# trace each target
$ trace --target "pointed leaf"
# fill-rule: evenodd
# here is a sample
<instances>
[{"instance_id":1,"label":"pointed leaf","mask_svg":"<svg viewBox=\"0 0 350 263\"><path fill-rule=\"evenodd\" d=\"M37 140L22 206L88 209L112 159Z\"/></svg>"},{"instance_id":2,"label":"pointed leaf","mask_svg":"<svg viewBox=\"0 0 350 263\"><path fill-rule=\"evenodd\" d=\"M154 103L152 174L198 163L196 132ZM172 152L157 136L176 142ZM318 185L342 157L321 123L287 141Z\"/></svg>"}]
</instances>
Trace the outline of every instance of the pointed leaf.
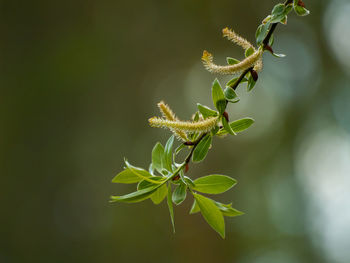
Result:
<instances>
[{"instance_id":1,"label":"pointed leaf","mask_svg":"<svg viewBox=\"0 0 350 263\"><path fill-rule=\"evenodd\" d=\"M190 211L190 214L194 214L201 211L200 210L200 209L195 199L194 200L194 201Z\"/></svg>"},{"instance_id":2,"label":"pointed leaf","mask_svg":"<svg viewBox=\"0 0 350 263\"><path fill-rule=\"evenodd\" d=\"M230 87L226 87L224 91L225 96L227 101L231 102L232 103L236 103L240 100L236 93L234 89Z\"/></svg>"},{"instance_id":3,"label":"pointed leaf","mask_svg":"<svg viewBox=\"0 0 350 263\"><path fill-rule=\"evenodd\" d=\"M261 24L258 28L256 32L256 41L258 46L260 46L267 35L270 25L270 21L269 21L265 24Z\"/></svg>"},{"instance_id":4,"label":"pointed leaf","mask_svg":"<svg viewBox=\"0 0 350 263\"><path fill-rule=\"evenodd\" d=\"M224 128L228 133L232 135L236 135L236 134L228 123L225 117L222 117L222 123Z\"/></svg>"},{"instance_id":5,"label":"pointed leaf","mask_svg":"<svg viewBox=\"0 0 350 263\"><path fill-rule=\"evenodd\" d=\"M166 184L165 184L160 187L151 195L151 199L153 203L157 205L161 203L165 198L166 197L168 192L168 188L167 188Z\"/></svg>"},{"instance_id":6,"label":"pointed leaf","mask_svg":"<svg viewBox=\"0 0 350 263\"><path fill-rule=\"evenodd\" d=\"M161 173L163 168L164 168L163 162L164 158L164 148L161 143L157 142L157 143L154 147L152 151L152 164L154 168L155 169L160 173Z\"/></svg>"},{"instance_id":7,"label":"pointed leaf","mask_svg":"<svg viewBox=\"0 0 350 263\"><path fill-rule=\"evenodd\" d=\"M199 103L197 103L197 107L200 112L202 115L204 119L209 118L207 117L218 116L218 112L209 108L209 107L203 105Z\"/></svg>"},{"instance_id":8,"label":"pointed leaf","mask_svg":"<svg viewBox=\"0 0 350 263\"><path fill-rule=\"evenodd\" d=\"M245 52L245 57L248 57L254 53L254 49L252 47L248 48Z\"/></svg>"},{"instance_id":9,"label":"pointed leaf","mask_svg":"<svg viewBox=\"0 0 350 263\"><path fill-rule=\"evenodd\" d=\"M152 179L148 177L150 177L152 176L149 172L141 168L136 167L131 165L126 159L125 162L125 163L128 169L130 169L132 173L133 173L137 176L142 179L150 182L156 184L161 184L161 182L159 181L152 180Z\"/></svg>"},{"instance_id":10,"label":"pointed leaf","mask_svg":"<svg viewBox=\"0 0 350 263\"><path fill-rule=\"evenodd\" d=\"M248 78L248 82L247 89L249 93L254 87L256 83L251 75L251 73Z\"/></svg>"},{"instance_id":11,"label":"pointed leaf","mask_svg":"<svg viewBox=\"0 0 350 263\"><path fill-rule=\"evenodd\" d=\"M133 203L142 201L148 198L156 191L159 186L159 185L155 186L154 186L147 188L131 193L121 196L111 196L111 198L110 202L116 202Z\"/></svg>"},{"instance_id":12,"label":"pointed leaf","mask_svg":"<svg viewBox=\"0 0 350 263\"><path fill-rule=\"evenodd\" d=\"M169 211L172 225L173 229L174 234L175 232L175 227L174 216L174 212L172 200L172 197L171 184L169 183L168 187L167 202L169 210Z\"/></svg>"},{"instance_id":13,"label":"pointed leaf","mask_svg":"<svg viewBox=\"0 0 350 263\"><path fill-rule=\"evenodd\" d=\"M226 83L226 87L233 87L233 86L238 79L238 77L236 77L232 79ZM240 82L241 83L247 82L248 80L247 78L243 78Z\"/></svg>"},{"instance_id":14,"label":"pointed leaf","mask_svg":"<svg viewBox=\"0 0 350 263\"><path fill-rule=\"evenodd\" d=\"M208 176L200 177L194 181L195 185L194 190L204 193L211 194L219 194L224 192L228 190L234 186L237 182L236 180L228 176L220 175L210 175Z\"/></svg>"},{"instance_id":15,"label":"pointed leaf","mask_svg":"<svg viewBox=\"0 0 350 263\"><path fill-rule=\"evenodd\" d=\"M215 106L221 115L225 110L227 104L224 93L218 80L216 79L215 79L212 86L212 96L213 102Z\"/></svg>"},{"instance_id":16,"label":"pointed leaf","mask_svg":"<svg viewBox=\"0 0 350 263\"><path fill-rule=\"evenodd\" d=\"M217 206L215 205L214 201L201 195L193 193L194 197L200 208L201 213L207 222L215 231L219 233L222 238L225 238L225 225L224 218L221 212Z\"/></svg>"},{"instance_id":17,"label":"pointed leaf","mask_svg":"<svg viewBox=\"0 0 350 263\"><path fill-rule=\"evenodd\" d=\"M212 142L212 136L209 134L207 134L198 144L195 149L193 153L192 160L194 162L199 162L203 160L206 156L209 150L209 148Z\"/></svg>"},{"instance_id":18,"label":"pointed leaf","mask_svg":"<svg viewBox=\"0 0 350 263\"><path fill-rule=\"evenodd\" d=\"M230 204L226 205L215 201L216 206L218 207L224 216L233 217L243 215L244 213L236 209L232 208L232 204Z\"/></svg>"},{"instance_id":19,"label":"pointed leaf","mask_svg":"<svg viewBox=\"0 0 350 263\"><path fill-rule=\"evenodd\" d=\"M227 60L227 64L231 65L238 64L240 61L234 58L228 57L225 59Z\"/></svg>"},{"instance_id":20,"label":"pointed leaf","mask_svg":"<svg viewBox=\"0 0 350 263\"><path fill-rule=\"evenodd\" d=\"M183 184L185 183L180 183L175 189L172 195L172 201L177 205L181 204L186 198L187 192L187 185Z\"/></svg>"},{"instance_id":21,"label":"pointed leaf","mask_svg":"<svg viewBox=\"0 0 350 263\"><path fill-rule=\"evenodd\" d=\"M143 179L133 173L130 169L126 168L128 169L126 169L115 176L112 180L113 183L122 183L127 184L136 183L142 180Z\"/></svg>"},{"instance_id":22,"label":"pointed leaf","mask_svg":"<svg viewBox=\"0 0 350 263\"><path fill-rule=\"evenodd\" d=\"M145 189L150 187L159 185L159 183L156 184L145 180L143 180L139 182L137 186L137 190L140 190ZM151 179L152 181L156 181L158 182L163 180L164 178L160 176L153 176L148 179Z\"/></svg>"},{"instance_id":23,"label":"pointed leaf","mask_svg":"<svg viewBox=\"0 0 350 263\"><path fill-rule=\"evenodd\" d=\"M238 133L243 131L249 128L254 122L255 121L251 118L245 118L241 119L234 121L229 124L232 129L235 133ZM218 135L224 135L228 133L225 129L221 129L217 134Z\"/></svg>"},{"instance_id":24,"label":"pointed leaf","mask_svg":"<svg viewBox=\"0 0 350 263\"><path fill-rule=\"evenodd\" d=\"M172 149L174 141L174 135L172 135L168 140L165 146L164 153L165 158L164 161L165 165L164 166L167 170L171 172L172 170Z\"/></svg>"}]
</instances>

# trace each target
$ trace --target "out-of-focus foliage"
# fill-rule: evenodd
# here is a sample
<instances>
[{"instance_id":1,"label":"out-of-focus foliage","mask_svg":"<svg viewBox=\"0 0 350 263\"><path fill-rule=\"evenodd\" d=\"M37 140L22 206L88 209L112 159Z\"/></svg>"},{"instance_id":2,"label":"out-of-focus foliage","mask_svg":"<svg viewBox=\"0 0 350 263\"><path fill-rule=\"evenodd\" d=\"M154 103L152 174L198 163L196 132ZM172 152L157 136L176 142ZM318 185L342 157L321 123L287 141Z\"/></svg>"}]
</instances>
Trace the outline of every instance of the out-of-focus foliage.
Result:
<instances>
[{"instance_id":1,"label":"out-of-focus foliage","mask_svg":"<svg viewBox=\"0 0 350 263\"><path fill-rule=\"evenodd\" d=\"M175 236L169 234L168 208L165 202L155 208L150 200L133 206L121 203L117 210L105 201L116 188L110 181L123 165L123 156L133 156L132 161L145 167L152 160L149 151L159 138L166 142L165 133L148 127L147 118L157 112L153 105L163 98L174 107L181 118L188 119L195 108L192 98L196 97L201 104L210 105L208 94L213 77L204 70L199 59L204 48L215 50L217 60L224 63L226 53L241 60L241 51L220 38L218 30L226 26L234 26L252 42L255 28L277 1L141 1L53 1L1 2L0 81L0 173L1 177L0 262L161 262L288 262L348 262L350 257L348 248L350 213L348 207L349 200L350 118L349 114L350 36L349 2L345 0L329 1L305 0L306 7L312 11L312 17L288 17L288 29L280 26L273 50L287 54L283 60L265 54L263 70L252 94L238 91L240 101L229 114L238 118L243 114L255 119L256 125L238 137L217 141L217 146L210 151L207 160L191 170L194 179L211 173L230 174L240 182L234 191L224 193L221 201L235 199L234 207L245 212L244 216L229 220L225 242L198 215L186 216L192 205L191 200L184 201L183 208L177 208L177 231Z\"/></svg>"}]
</instances>

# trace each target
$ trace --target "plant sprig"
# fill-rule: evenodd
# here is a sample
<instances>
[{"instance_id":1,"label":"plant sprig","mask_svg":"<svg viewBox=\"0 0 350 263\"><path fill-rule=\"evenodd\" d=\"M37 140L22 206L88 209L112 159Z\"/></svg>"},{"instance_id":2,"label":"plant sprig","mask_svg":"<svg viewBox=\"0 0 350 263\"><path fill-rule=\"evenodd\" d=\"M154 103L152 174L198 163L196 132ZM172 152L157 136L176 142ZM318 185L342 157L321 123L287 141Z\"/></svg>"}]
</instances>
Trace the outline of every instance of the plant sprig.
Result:
<instances>
[{"instance_id":1,"label":"plant sprig","mask_svg":"<svg viewBox=\"0 0 350 263\"><path fill-rule=\"evenodd\" d=\"M229 103L236 103L240 101L236 91L240 84L247 83L248 92L253 89L258 79L258 73L263 69L262 55L266 51L277 57L284 57L284 54L275 54L272 48L274 40L273 33L279 23L286 25L288 14L294 9L297 15L304 16L310 13L301 0L288 0L281 4L277 4L272 10L271 14L266 17L256 30L256 38L257 48L232 30L227 28L223 29L224 37L243 48L245 52L245 57L242 61L229 57L227 59L227 65L221 66L214 64L212 55L204 50L202 59L205 68L214 73L235 75L240 74L227 82L224 90L216 78L212 85L212 97L215 110L199 103L191 121L183 121L179 120L169 106L162 101L158 105L163 118L154 117L149 120L151 126L169 129L173 133L164 146L158 141L152 151L152 161L148 170L133 166L126 159L124 170L115 176L112 183L137 184L135 192L120 196L111 196L111 202L136 203L150 198L154 204L160 204L166 197L172 224L175 233L174 214L174 204L179 205L186 199L188 191L194 199L190 214L200 212L209 225L224 238L225 234L225 227L224 216L231 217L242 215L244 213L234 208L230 204L223 204L203 195L204 194L221 194L232 188L238 182L232 178L221 174L207 175L193 180L187 176L190 162L197 163L205 159L211 146L214 137L222 137L229 134L234 136L250 127L255 121L251 118L244 118L230 122L228 114L226 110ZM189 151L187 156L182 163L176 163L175 158L185 148ZM175 137L183 142L174 150Z\"/></svg>"}]
</instances>

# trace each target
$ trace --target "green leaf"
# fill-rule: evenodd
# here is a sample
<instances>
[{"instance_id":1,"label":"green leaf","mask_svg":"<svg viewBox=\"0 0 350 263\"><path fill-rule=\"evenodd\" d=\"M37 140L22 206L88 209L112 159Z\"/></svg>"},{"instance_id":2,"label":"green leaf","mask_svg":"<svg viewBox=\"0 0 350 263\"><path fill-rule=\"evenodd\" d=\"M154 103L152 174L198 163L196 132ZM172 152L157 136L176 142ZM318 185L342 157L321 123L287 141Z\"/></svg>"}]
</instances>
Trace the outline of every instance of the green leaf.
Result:
<instances>
[{"instance_id":1,"label":"green leaf","mask_svg":"<svg viewBox=\"0 0 350 263\"><path fill-rule=\"evenodd\" d=\"M234 186L237 182L236 180L230 177L222 175L209 175L207 176L201 177L197 179L194 181L195 185L194 190L204 193L211 194L219 194L225 192Z\"/></svg>"},{"instance_id":2,"label":"green leaf","mask_svg":"<svg viewBox=\"0 0 350 263\"><path fill-rule=\"evenodd\" d=\"M236 134L228 123L225 117L222 117L222 123L224 128L228 133L232 135L236 135Z\"/></svg>"},{"instance_id":3,"label":"green leaf","mask_svg":"<svg viewBox=\"0 0 350 263\"><path fill-rule=\"evenodd\" d=\"M284 4L278 4L273 8L272 12L272 16L270 20L268 21L271 23L276 23L281 22L282 24L284 19L285 21L286 17L287 13L288 15L288 10Z\"/></svg>"},{"instance_id":4,"label":"green leaf","mask_svg":"<svg viewBox=\"0 0 350 263\"><path fill-rule=\"evenodd\" d=\"M157 142L152 151L152 162L153 168L157 170L161 174L164 167L163 165L164 155L164 148L161 143Z\"/></svg>"},{"instance_id":5,"label":"green leaf","mask_svg":"<svg viewBox=\"0 0 350 263\"><path fill-rule=\"evenodd\" d=\"M131 170L127 168L128 169L126 169L118 174L112 179L112 183L122 183L127 184L136 183L142 180L139 176L135 175Z\"/></svg>"},{"instance_id":6,"label":"green leaf","mask_svg":"<svg viewBox=\"0 0 350 263\"><path fill-rule=\"evenodd\" d=\"M194 201L190 211L190 214L194 214L201 211L200 210L200 209L195 199L194 200Z\"/></svg>"},{"instance_id":7,"label":"green leaf","mask_svg":"<svg viewBox=\"0 0 350 263\"><path fill-rule=\"evenodd\" d=\"M186 145L182 143L183 144L181 144L175 149L175 153L176 155L180 153L179 152L183 149L186 148Z\"/></svg>"},{"instance_id":8,"label":"green leaf","mask_svg":"<svg viewBox=\"0 0 350 263\"><path fill-rule=\"evenodd\" d=\"M184 180L188 187L192 188L196 186L195 185L192 179L186 176L184 176Z\"/></svg>"},{"instance_id":9,"label":"green leaf","mask_svg":"<svg viewBox=\"0 0 350 263\"><path fill-rule=\"evenodd\" d=\"M125 162L125 163L128 169L142 180L145 180L155 184L161 184L161 182L159 181L152 180L152 179L148 177L150 177L152 176L149 172L141 168L136 167L131 165L126 159Z\"/></svg>"},{"instance_id":10,"label":"green leaf","mask_svg":"<svg viewBox=\"0 0 350 263\"><path fill-rule=\"evenodd\" d=\"M160 176L153 176L148 179L151 179L153 181L157 181L157 183L153 183L145 180L140 181L137 186L137 190L140 190L145 189L150 187L159 185L158 181L159 182L162 181L164 178Z\"/></svg>"},{"instance_id":11,"label":"green leaf","mask_svg":"<svg viewBox=\"0 0 350 263\"><path fill-rule=\"evenodd\" d=\"M271 48L273 46L274 42L274 35L272 34L269 40L268 44Z\"/></svg>"},{"instance_id":12,"label":"green leaf","mask_svg":"<svg viewBox=\"0 0 350 263\"><path fill-rule=\"evenodd\" d=\"M169 211L172 225L173 229L174 234L175 232L175 227L174 216L174 212L172 200L172 197L171 184L169 183L168 187L167 202L169 210Z\"/></svg>"},{"instance_id":13,"label":"green leaf","mask_svg":"<svg viewBox=\"0 0 350 263\"><path fill-rule=\"evenodd\" d=\"M167 188L166 184L165 184L160 187L151 195L151 199L153 203L157 205L161 203L165 198L166 197L168 192L168 188Z\"/></svg>"},{"instance_id":14,"label":"green leaf","mask_svg":"<svg viewBox=\"0 0 350 263\"><path fill-rule=\"evenodd\" d=\"M254 87L256 83L251 75L251 73L248 78L248 82L247 87L248 92L250 92Z\"/></svg>"},{"instance_id":15,"label":"green leaf","mask_svg":"<svg viewBox=\"0 0 350 263\"><path fill-rule=\"evenodd\" d=\"M230 87L226 87L224 91L225 96L226 100L232 103L236 103L240 100L236 93L234 89Z\"/></svg>"},{"instance_id":16,"label":"green leaf","mask_svg":"<svg viewBox=\"0 0 350 263\"><path fill-rule=\"evenodd\" d=\"M240 61L234 58L228 57L226 59L228 64L231 65L238 64Z\"/></svg>"},{"instance_id":17,"label":"green leaf","mask_svg":"<svg viewBox=\"0 0 350 263\"><path fill-rule=\"evenodd\" d=\"M199 121L200 117L198 110L195 114L194 118L193 119L194 123L195 122Z\"/></svg>"},{"instance_id":18,"label":"green leaf","mask_svg":"<svg viewBox=\"0 0 350 263\"><path fill-rule=\"evenodd\" d=\"M270 25L270 21L265 24L261 24L257 29L256 34L256 41L258 46L260 46L267 35Z\"/></svg>"},{"instance_id":19,"label":"green leaf","mask_svg":"<svg viewBox=\"0 0 350 263\"><path fill-rule=\"evenodd\" d=\"M255 121L251 118L245 118L241 119L234 121L229 124L232 129L235 133L238 133L243 131L249 128L254 122ZM221 129L217 134L218 135L224 135L228 133L225 129Z\"/></svg>"},{"instance_id":20,"label":"green leaf","mask_svg":"<svg viewBox=\"0 0 350 263\"><path fill-rule=\"evenodd\" d=\"M207 134L198 144L195 149L193 153L192 160L194 162L199 162L203 160L206 156L209 150L209 148L212 142L212 136L209 134Z\"/></svg>"},{"instance_id":21,"label":"green leaf","mask_svg":"<svg viewBox=\"0 0 350 263\"><path fill-rule=\"evenodd\" d=\"M168 171L172 172L172 149L174 141L174 135L172 135L168 140L165 146L164 153L164 161L165 165L164 166Z\"/></svg>"},{"instance_id":22,"label":"green leaf","mask_svg":"<svg viewBox=\"0 0 350 263\"><path fill-rule=\"evenodd\" d=\"M216 79L215 79L212 86L212 96L213 102L215 106L221 115L225 110L227 104L224 93L218 80Z\"/></svg>"},{"instance_id":23,"label":"green leaf","mask_svg":"<svg viewBox=\"0 0 350 263\"><path fill-rule=\"evenodd\" d=\"M209 118L207 117L218 116L218 112L209 108L209 107L203 105L199 103L197 103L197 107L200 112L202 115L204 119Z\"/></svg>"},{"instance_id":24,"label":"green leaf","mask_svg":"<svg viewBox=\"0 0 350 263\"><path fill-rule=\"evenodd\" d=\"M295 11L298 16L306 16L310 14L310 11L307 9L301 6L297 5L295 5L294 8Z\"/></svg>"},{"instance_id":25,"label":"green leaf","mask_svg":"<svg viewBox=\"0 0 350 263\"><path fill-rule=\"evenodd\" d=\"M215 201L216 206L217 206L224 216L233 217L243 215L244 213L236 209L232 208L232 204L224 204Z\"/></svg>"},{"instance_id":26,"label":"green leaf","mask_svg":"<svg viewBox=\"0 0 350 263\"><path fill-rule=\"evenodd\" d=\"M239 78L237 77L236 77L232 79L226 83L226 87L233 87L233 86ZM248 80L247 78L243 78L240 82L241 83L247 82Z\"/></svg>"},{"instance_id":27,"label":"green leaf","mask_svg":"<svg viewBox=\"0 0 350 263\"><path fill-rule=\"evenodd\" d=\"M245 57L248 57L254 53L254 49L252 47L248 48L245 52Z\"/></svg>"},{"instance_id":28,"label":"green leaf","mask_svg":"<svg viewBox=\"0 0 350 263\"><path fill-rule=\"evenodd\" d=\"M287 56L284 54L280 54L272 53L273 56L280 58L283 58Z\"/></svg>"},{"instance_id":29,"label":"green leaf","mask_svg":"<svg viewBox=\"0 0 350 263\"><path fill-rule=\"evenodd\" d=\"M271 13L274 16L283 14L285 10L285 5L281 3L276 5L275 5Z\"/></svg>"},{"instance_id":30,"label":"green leaf","mask_svg":"<svg viewBox=\"0 0 350 263\"><path fill-rule=\"evenodd\" d=\"M183 184L185 183L180 183L175 189L172 195L172 201L177 205L181 204L186 198L187 192L187 185Z\"/></svg>"},{"instance_id":31,"label":"green leaf","mask_svg":"<svg viewBox=\"0 0 350 263\"><path fill-rule=\"evenodd\" d=\"M116 202L133 203L142 201L148 198L156 191L159 186L159 185L150 187L131 193L121 196L111 196L111 198L110 202Z\"/></svg>"},{"instance_id":32,"label":"green leaf","mask_svg":"<svg viewBox=\"0 0 350 263\"><path fill-rule=\"evenodd\" d=\"M225 224L223 215L219 209L215 204L214 201L201 195L193 193L194 197L195 198L197 203L204 218L207 222L215 231L219 233L222 238L225 238Z\"/></svg>"}]
</instances>

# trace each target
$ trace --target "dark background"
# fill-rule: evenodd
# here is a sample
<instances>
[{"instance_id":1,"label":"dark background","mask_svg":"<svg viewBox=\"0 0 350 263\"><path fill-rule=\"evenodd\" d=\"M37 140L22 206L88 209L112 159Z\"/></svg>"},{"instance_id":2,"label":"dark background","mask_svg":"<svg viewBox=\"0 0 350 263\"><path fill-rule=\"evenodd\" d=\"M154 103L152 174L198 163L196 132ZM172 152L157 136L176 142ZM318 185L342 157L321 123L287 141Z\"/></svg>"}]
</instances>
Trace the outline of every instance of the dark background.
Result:
<instances>
[{"instance_id":1,"label":"dark background","mask_svg":"<svg viewBox=\"0 0 350 263\"><path fill-rule=\"evenodd\" d=\"M256 27L278 1L245 0L109 1L0 1L0 239L0 262L203 262L276 263L326 262L345 263L350 261L350 176L350 78L350 1L304 0L311 12L311 16L301 17L291 14L287 26L277 26L274 50L287 55L285 59L277 59L266 53L264 57L264 70L254 91L248 94L244 87L238 88L241 101L228 109L232 120L250 116L257 121L247 132L221 140L216 138L205 162L191 167L189 175L194 178L212 173L228 174L239 181L237 187L217 198L223 202L233 201L234 207L245 212L244 216L226 219L226 239L222 240L205 222L200 215L188 215L192 197L175 210L177 233L173 236L166 203L156 207L149 201L137 204L108 204L110 194L122 194L133 190L132 186L110 184L112 177L121 170L124 156L137 166L149 167L151 148L159 140L164 144L170 133L164 130L150 128L146 119L159 114L155 104L163 98L182 119L190 119L198 101L211 107L210 84L216 76L223 82L228 79L205 72L200 60L204 48L215 55L216 62L223 65L226 55L242 59L242 50L221 37L221 28L229 26L253 42Z\"/></svg>"}]
</instances>

